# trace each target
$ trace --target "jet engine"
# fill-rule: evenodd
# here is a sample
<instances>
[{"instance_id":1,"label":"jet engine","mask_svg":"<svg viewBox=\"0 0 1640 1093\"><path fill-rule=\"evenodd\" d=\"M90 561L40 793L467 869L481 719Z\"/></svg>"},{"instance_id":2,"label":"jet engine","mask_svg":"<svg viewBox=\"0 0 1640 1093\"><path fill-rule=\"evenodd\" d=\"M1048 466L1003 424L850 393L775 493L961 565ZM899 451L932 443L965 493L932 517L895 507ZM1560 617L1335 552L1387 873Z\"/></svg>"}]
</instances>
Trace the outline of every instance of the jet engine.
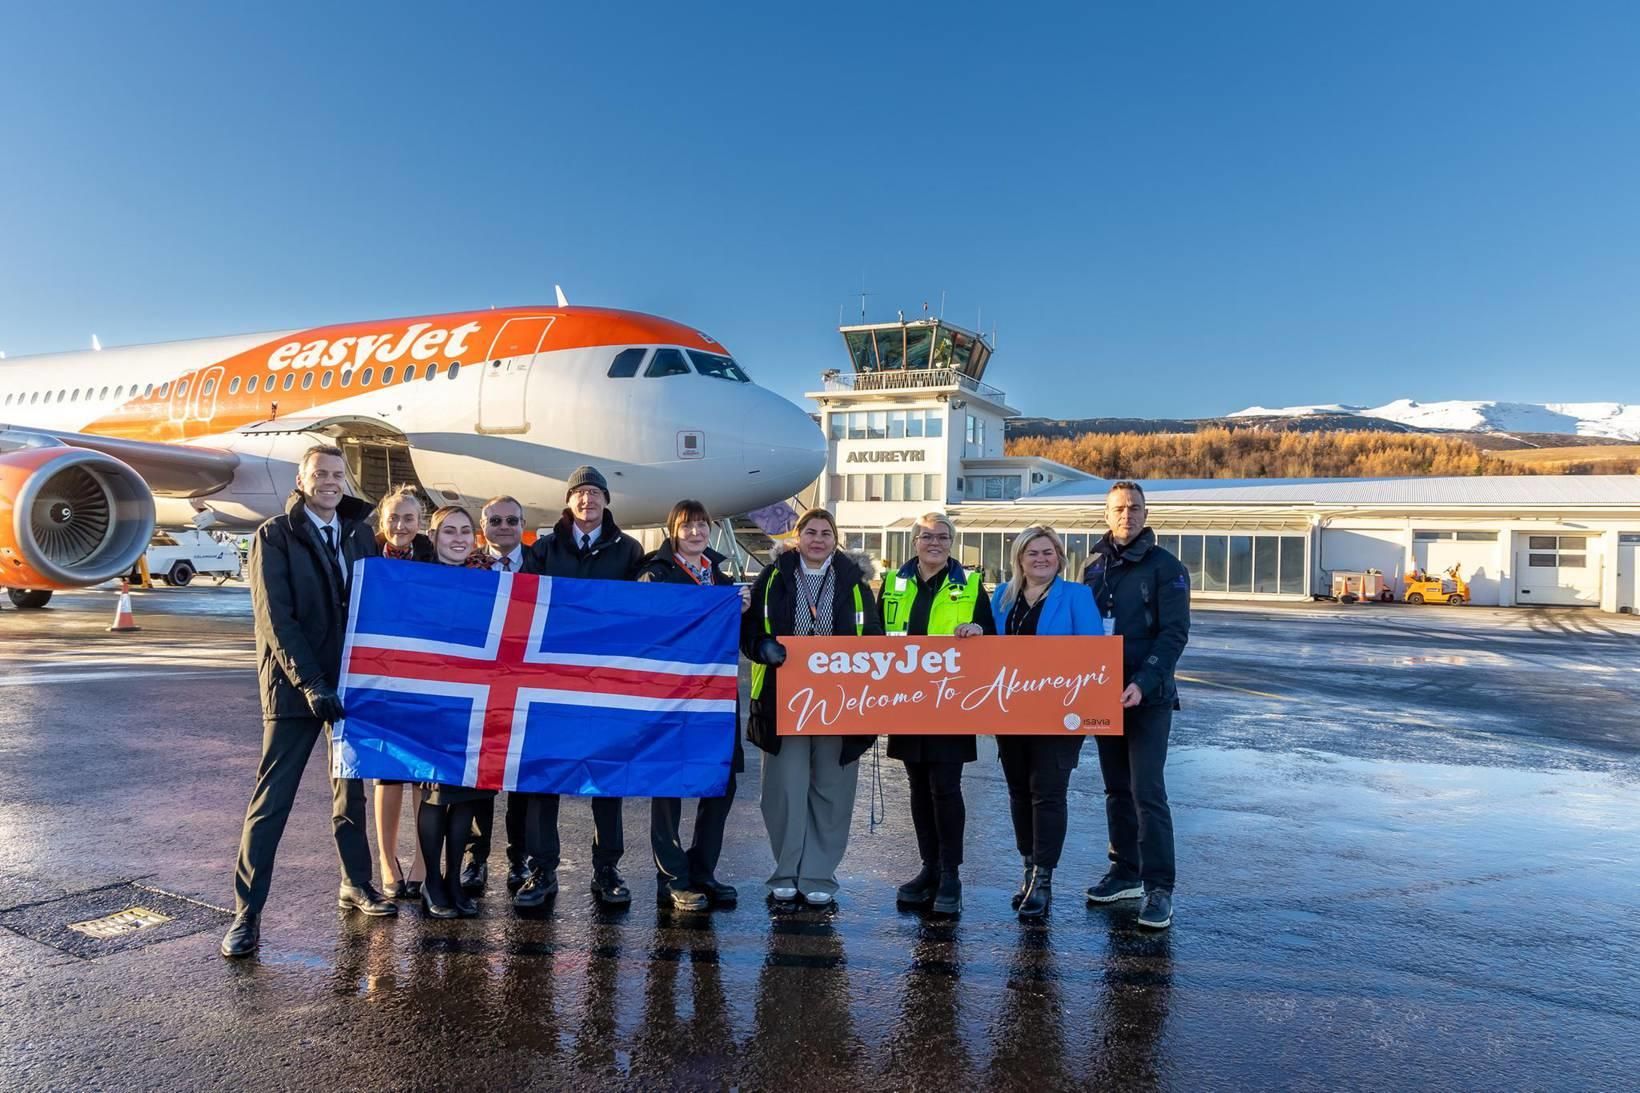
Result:
<instances>
[{"instance_id":1,"label":"jet engine","mask_svg":"<svg viewBox=\"0 0 1640 1093\"><path fill-rule=\"evenodd\" d=\"M94 585L127 573L150 543L155 523L154 497L145 481L125 463L99 452L62 445L0 450L0 587L47 590Z\"/></svg>"}]
</instances>

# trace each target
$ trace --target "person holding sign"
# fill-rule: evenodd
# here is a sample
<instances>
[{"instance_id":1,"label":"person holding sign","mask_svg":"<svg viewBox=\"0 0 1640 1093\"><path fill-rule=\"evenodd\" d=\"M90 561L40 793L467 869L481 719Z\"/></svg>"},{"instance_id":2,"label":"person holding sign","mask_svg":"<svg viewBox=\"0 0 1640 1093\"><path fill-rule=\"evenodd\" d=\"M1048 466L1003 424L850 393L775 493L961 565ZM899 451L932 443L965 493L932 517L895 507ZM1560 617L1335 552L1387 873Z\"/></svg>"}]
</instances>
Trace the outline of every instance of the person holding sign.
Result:
<instances>
[{"instance_id":1,"label":"person holding sign","mask_svg":"<svg viewBox=\"0 0 1640 1093\"><path fill-rule=\"evenodd\" d=\"M715 870L721 854L725 827L736 789L735 775L745 770L744 752L739 738L737 717L731 770L723 796L698 799L691 845L686 850L681 841L682 802L678 797L651 799L651 845L657 873L657 904L683 911L701 911L713 907L734 907L738 897L737 889L716 879ZM713 522L702 501L685 499L673 505L666 522L667 539L641 563L636 580L704 587L731 586L736 582L720 568L725 556L708 547ZM740 588L742 614L749 604L748 588Z\"/></svg>"},{"instance_id":2,"label":"person holding sign","mask_svg":"<svg viewBox=\"0 0 1640 1093\"><path fill-rule=\"evenodd\" d=\"M831 905L838 887L835 872L846 849L858 778L858 760L876 738L868 735L777 736L777 676L787 654L779 636L878 636L884 633L862 567L840 550L834 517L824 509L810 509L799 518L796 531L797 549L784 552L762 571L752 588L741 634L742 653L752 662L751 703L746 738L763 752L761 806L776 863L766 886L775 901L794 901L801 894L810 905Z\"/></svg>"},{"instance_id":3,"label":"person holding sign","mask_svg":"<svg viewBox=\"0 0 1640 1093\"><path fill-rule=\"evenodd\" d=\"M1040 919L1046 914L1051 898L1052 875L1060 859L1068 824L1068 784L1083 745L1082 735L998 735L996 744L1008 789L1011 816L1018 849L1023 859L1023 879L1011 902L1022 920ZM1008 636L1068 635L1099 635L1103 633L1090 589L1062 578L1066 555L1062 541L1053 529L1043 526L1028 527L1015 538L1010 552L1015 579L995 590L992 607L995 617L1003 619L1003 632Z\"/></svg>"},{"instance_id":4,"label":"person holding sign","mask_svg":"<svg viewBox=\"0 0 1640 1093\"><path fill-rule=\"evenodd\" d=\"M1106 518L1110 531L1095 544L1082 581L1091 589L1106 633L1119 634L1124 640L1124 735L1098 737L1097 746L1105 786L1111 867L1086 893L1091 904L1143 896L1137 924L1160 930L1170 926L1175 875L1173 830L1163 775L1173 710L1178 708L1174 669L1188 639L1190 575L1182 562L1156 544L1154 532L1146 526L1146 502L1139 483L1119 480L1106 491Z\"/></svg>"},{"instance_id":5,"label":"person holding sign","mask_svg":"<svg viewBox=\"0 0 1640 1093\"><path fill-rule=\"evenodd\" d=\"M961 784L963 765L977 760L976 740L972 734L889 736L888 756L903 761L910 784L910 809L922 864L918 874L897 889L897 901L910 906L929 906L937 914L957 915L961 907L961 867L966 813ZM887 636L951 635L960 638L997 633L990 600L978 572L969 573L950 555L956 530L944 513L932 512L917 518L912 530L916 556L882 584L880 609Z\"/></svg>"}]
</instances>

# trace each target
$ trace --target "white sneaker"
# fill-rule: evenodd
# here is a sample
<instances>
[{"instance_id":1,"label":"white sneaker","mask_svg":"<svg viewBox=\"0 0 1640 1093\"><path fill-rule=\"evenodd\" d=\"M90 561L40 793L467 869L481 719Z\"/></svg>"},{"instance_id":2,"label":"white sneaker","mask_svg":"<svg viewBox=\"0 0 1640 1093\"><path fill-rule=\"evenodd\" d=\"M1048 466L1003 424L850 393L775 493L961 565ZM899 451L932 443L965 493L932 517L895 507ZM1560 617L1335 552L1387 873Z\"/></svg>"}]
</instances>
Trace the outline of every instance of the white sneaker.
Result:
<instances>
[{"instance_id":1,"label":"white sneaker","mask_svg":"<svg viewBox=\"0 0 1640 1093\"><path fill-rule=\"evenodd\" d=\"M833 896L829 893L820 891L804 893L804 897L807 903L817 906L823 906L829 904L833 901Z\"/></svg>"},{"instance_id":2,"label":"white sneaker","mask_svg":"<svg viewBox=\"0 0 1640 1093\"><path fill-rule=\"evenodd\" d=\"M798 894L796 887L774 887L771 891L774 898L778 900L787 901L791 901L796 899Z\"/></svg>"}]
</instances>

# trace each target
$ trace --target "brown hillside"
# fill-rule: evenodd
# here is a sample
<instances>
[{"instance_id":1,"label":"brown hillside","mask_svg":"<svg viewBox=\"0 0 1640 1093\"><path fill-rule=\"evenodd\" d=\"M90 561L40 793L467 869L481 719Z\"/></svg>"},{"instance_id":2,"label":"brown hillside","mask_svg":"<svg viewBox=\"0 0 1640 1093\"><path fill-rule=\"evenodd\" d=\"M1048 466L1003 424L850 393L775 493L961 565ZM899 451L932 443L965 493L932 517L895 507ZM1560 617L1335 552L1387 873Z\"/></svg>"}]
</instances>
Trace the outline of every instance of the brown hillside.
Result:
<instances>
[{"instance_id":1,"label":"brown hillside","mask_svg":"<svg viewBox=\"0 0 1640 1093\"><path fill-rule=\"evenodd\" d=\"M1156 434L1085 434L1074 438L1012 437L1006 446L1010 455L1041 455L1104 478L1277 478L1508 475L1546 473L1537 467L1483 452L1472 441L1447 436L1361 431L1323 433L1265 432L1211 428L1192 433ZM1550 473L1572 473L1557 468Z\"/></svg>"},{"instance_id":2,"label":"brown hillside","mask_svg":"<svg viewBox=\"0 0 1640 1093\"><path fill-rule=\"evenodd\" d=\"M1551 474L1629 474L1640 473L1640 445L1622 445L1592 448L1581 446L1527 449L1496 453L1500 458L1531 467L1536 473Z\"/></svg>"}]
</instances>

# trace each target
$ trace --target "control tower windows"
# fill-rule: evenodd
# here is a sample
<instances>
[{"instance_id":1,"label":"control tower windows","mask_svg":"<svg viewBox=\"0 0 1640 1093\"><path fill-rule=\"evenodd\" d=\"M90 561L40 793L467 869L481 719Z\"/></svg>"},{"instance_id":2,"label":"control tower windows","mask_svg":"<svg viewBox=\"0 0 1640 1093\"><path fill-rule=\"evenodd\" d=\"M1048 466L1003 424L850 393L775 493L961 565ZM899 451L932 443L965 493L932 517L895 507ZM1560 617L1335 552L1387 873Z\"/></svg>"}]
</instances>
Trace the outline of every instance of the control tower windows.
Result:
<instances>
[{"instance_id":1,"label":"control tower windows","mask_svg":"<svg viewBox=\"0 0 1640 1093\"><path fill-rule=\"evenodd\" d=\"M871 331L850 331L845 334L845 341L857 372L869 372L877 370L875 352Z\"/></svg>"},{"instance_id":2,"label":"control tower windows","mask_svg":"<svg viewBox=\"0 0 1640 1093\"><path fill-rule=\"evenodd\" d=\"M928 368L933 338L931 329L926 327L914 327L906 329L904 367L908 370L924 370Z\"/></svg>"},{"instance_id":3,"label":"control tower windows","mask_svg":"<svg viewBox=\"0 0 1640 1093\"><path fill-rule=\"evenodd\" d=\"M742 369L729 357L690 349L687 354L698 372L703 375L727 379L736 382L749 383L750 379Z\"/></svg>"},{"instance_id":4,"label":"control tower windows","mask_svg":"<svg viewBox=\"0 0 1640 1093\"><path fill-rule=\"evenodd\" d=\"M662 377L689 374L691 370L682 351L674 348L662 348L656 350L645 373L646 378Z\"/></svg>"}]
</instances>

